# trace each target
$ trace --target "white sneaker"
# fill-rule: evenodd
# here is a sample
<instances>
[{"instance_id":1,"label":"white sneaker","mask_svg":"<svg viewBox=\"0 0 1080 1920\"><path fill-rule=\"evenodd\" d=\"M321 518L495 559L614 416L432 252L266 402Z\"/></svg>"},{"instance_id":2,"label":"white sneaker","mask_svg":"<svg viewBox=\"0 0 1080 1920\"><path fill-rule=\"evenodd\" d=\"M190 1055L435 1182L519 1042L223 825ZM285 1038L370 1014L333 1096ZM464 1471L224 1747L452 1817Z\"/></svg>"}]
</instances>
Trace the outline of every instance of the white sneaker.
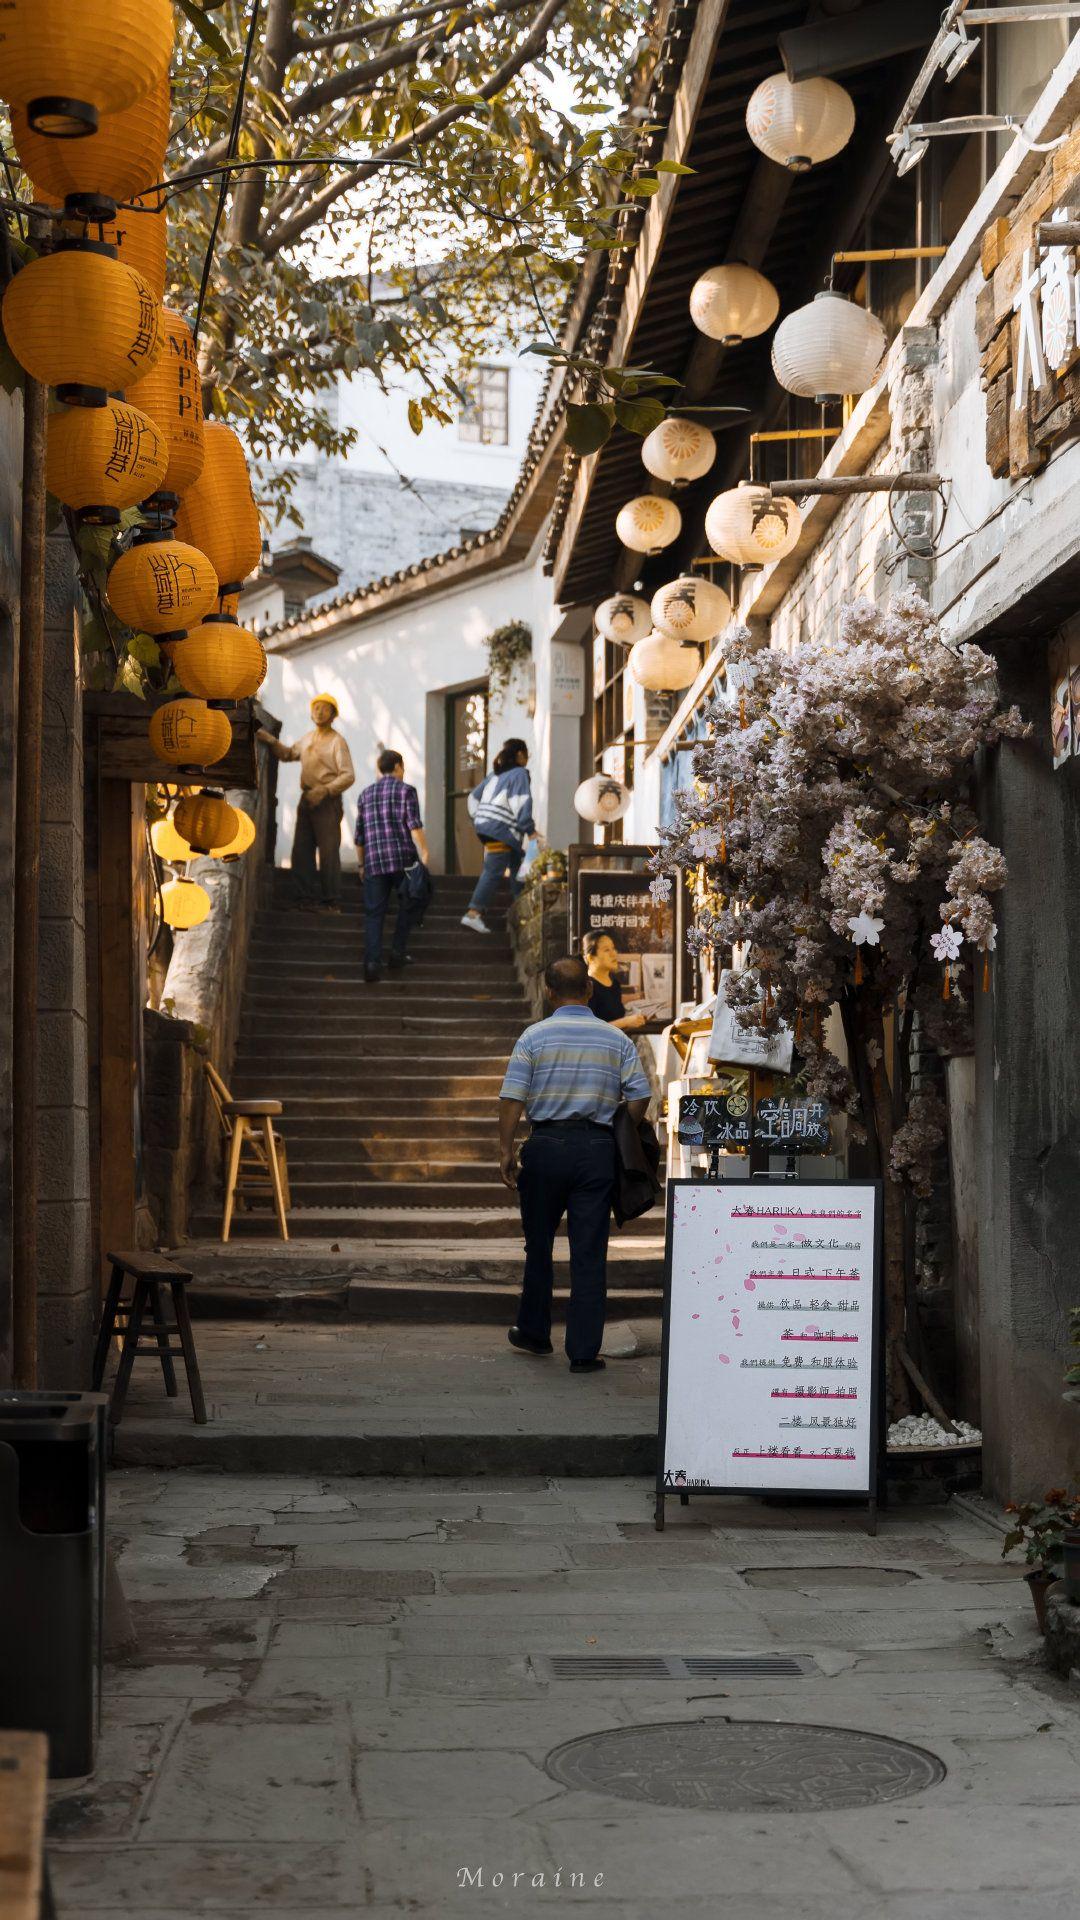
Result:
<instances>
[{"instance_id":1,"label":"white sneaker","mask_svg":"<svg viewBox=\"0 0 1080 1920\"><path fill-rule=\"evenodd\" d=\"M479 933L488 934L490 930L479 915L471 912L466 912L462 919L461 924Z\"/></svg>"}]
</instances>

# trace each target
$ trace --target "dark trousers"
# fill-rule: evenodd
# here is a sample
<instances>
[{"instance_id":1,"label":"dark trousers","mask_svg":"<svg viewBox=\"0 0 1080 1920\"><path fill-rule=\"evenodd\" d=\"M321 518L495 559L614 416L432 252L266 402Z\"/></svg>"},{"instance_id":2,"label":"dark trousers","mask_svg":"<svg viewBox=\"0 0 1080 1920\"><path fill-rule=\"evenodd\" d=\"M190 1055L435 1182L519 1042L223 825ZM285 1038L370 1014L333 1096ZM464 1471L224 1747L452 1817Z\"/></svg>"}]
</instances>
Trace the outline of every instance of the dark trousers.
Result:
<instances>
[{"instance_id":1,"label":"dark trousers","mask_svg":"<svg viewBox=\"0 0 1080 1920\"><path fill-rule=\"evenodd\" d=\"M398 892L398 911L391 951L398 959L405 955L411 920L410 904L403 885L404 871L400 870L392 873L364 875L363 888L365 919L365 945L364 958L366 966L379 967L382 961L383 929L391 893Z\"/></svg>"},{"instance_id":2,"label":"dark trousers","mask_svg":"<svg viewBox=\"0 0 1080 1920\"><path fill-rule=\"evenodd\" d=\"M571 1284L565 1344L570 1361L595 1358L603 1338L606 1298L606 1264L611 1204L616 1172L614 1138L610 1129L590 1126L551 1127L536 1129L523 1146L518 1186L526 1249L523 1285L516 1323L522 1332L541 1342L550 1339L553 1283L553 1242L564 1213L568 1224Z\"/></svg>"},{"instance_id":3,"label":"dark trousers","mask_svg":"<svg viewBox=\"0 0 1080 1920\"><path fill-rule=\"evenodd\" d=\"M312 902L318 899L320 891L323 905L338 905L340 893L340 846L343 805L341 796L329 796L313 807L302 801L298 806L292 852L292 870L300 900ZM316 872L316 857L318 861L318 876Z\"/></svg>"}]
</instances>

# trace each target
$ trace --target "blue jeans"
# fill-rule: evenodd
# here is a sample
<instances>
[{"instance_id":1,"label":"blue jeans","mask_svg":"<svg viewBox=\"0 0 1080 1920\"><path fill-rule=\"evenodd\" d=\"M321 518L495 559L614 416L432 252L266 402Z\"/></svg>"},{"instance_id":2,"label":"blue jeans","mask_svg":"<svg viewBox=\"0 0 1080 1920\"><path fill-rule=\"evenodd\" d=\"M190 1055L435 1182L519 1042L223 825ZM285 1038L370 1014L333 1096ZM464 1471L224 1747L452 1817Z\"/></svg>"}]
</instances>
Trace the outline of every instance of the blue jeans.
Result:
<instances>
[{"instance_id":1,"label":"blue jeans","mask_svg":"<svg viewBox=\"0 0 1080 1920\"><path fill-rule=\"evenodd\" d=\"M396 892L398 896L398 912L392 944L392 954L401 959L405 954L411 922L410 904L402 884L404 876L403 869L392 873L372 874L365 872L363 880L365 965L378 968L382 963L383 928L391 893Z\"/></svg>"},{"instance_id":2,"label":"blue jeans","mask_svg":"<svg viewBox=\"0 0 1080 1920\"><path fill-rule=\"evenodd\" d=\"M614 1136L609 1128L553 1125L533 1132L522 1149L518 1188L526 1248L524 1277L516 1324L522 1332L542 1343L550 1338L553 1283L553 1242L564 1212L567 1218L570 1255L570 1300L567 1315L565 1346L570 1361L592 1359L598 1354L603 1337L606 1300L606 1265L612 1196L616 1173Z\"/></svg>"},{"instance_id":3,"label":"blue jeans","mask_svg":"<svg viewBox=\"0 0 1080 1920\"><path fill-rule=\"evenodd\" d=\"M496 895L503 873L509 873L512 898L516 898L522 889L516 877L524 856L524 848L511 848L506 851L486 851L483 866L469 904L469 911L479 912L488 907Z\"/></svg>"}]
</instances>

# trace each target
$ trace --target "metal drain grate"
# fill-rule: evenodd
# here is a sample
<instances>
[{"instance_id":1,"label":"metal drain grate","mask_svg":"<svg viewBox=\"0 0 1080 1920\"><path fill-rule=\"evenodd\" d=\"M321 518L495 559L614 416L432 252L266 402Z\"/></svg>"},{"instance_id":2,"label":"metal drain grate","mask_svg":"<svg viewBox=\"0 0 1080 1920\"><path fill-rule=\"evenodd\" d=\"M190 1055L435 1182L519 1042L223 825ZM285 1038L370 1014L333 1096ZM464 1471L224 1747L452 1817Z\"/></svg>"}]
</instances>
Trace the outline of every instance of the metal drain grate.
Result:
<instances>
[{"instance_id":1,"label":"metal drain grate","mask_svg":"<svg viewBox=\"0 0 1080 1920\"><path fill-rule=\"evenodd\" d=\"M628 1678L664 1680L683 1680L747 1676L770 1677L794 1677L817 1673L815 1662L806 1656L759 1654L703 1656L609 1655L532 1656L532 1665L539 1675L553 1680L570 1681Z\"/></svg>"}]
</instances>

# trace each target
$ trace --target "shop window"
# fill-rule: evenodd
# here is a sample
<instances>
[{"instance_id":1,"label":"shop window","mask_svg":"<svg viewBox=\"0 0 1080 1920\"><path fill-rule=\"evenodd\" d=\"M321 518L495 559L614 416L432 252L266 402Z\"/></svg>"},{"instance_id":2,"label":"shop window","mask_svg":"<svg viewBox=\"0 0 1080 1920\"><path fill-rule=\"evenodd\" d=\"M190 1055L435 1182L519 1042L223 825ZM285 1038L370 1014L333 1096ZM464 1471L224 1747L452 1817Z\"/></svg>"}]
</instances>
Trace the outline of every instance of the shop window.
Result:
<instances>
[{"instance_id":1,"label":"shop window","mask_svg":"<svg viewBox=\"0 0 1080 1920\"><path fill-rule=\"evenodd\" d=\"M462 376L459 383L466 397L459 417L458 438L465 442L489 446L507 446L509 436L509 369L481 364Z\"/></svg>"}]
</instances>

